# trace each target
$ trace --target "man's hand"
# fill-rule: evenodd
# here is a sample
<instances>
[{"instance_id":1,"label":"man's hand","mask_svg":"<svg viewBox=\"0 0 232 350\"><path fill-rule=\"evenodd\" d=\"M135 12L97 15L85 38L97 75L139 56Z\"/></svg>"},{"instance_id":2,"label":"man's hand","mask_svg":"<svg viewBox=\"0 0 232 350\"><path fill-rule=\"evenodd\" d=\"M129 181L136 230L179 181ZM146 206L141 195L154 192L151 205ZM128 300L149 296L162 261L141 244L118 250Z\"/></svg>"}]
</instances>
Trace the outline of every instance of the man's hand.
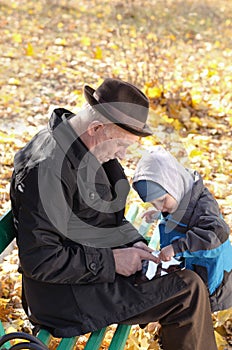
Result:
<instances>
[{"instance_id":1,"label":"man's hand","mask_svg":"<svg viewBox=\"0 0 232 350\"><path fill-rule=\"evenodd\" d=\"M148 247L144 244L149 250L134 246L129 248L116 249L112 250L113 252L114 257L115 261L115 269L117 273L125 276L129 276L133 274L142 269L142 260L150 260L158 264L159 260L159 259L151 254L150 249L149 247Z\"/></svg>"},{"instance_id":2,"label":"man's hand","mask_svg":"<svg viewBox=\"0 0 232 350\"><path fill-rule=\"evenodd\" d=\"M132 246L134 247L145 250L146 251L150 253L151 253L155 250L149 247L148 246L148 245L141 241L138 242L137 242Z\"/></svg>"},{"instance_id":3,"label":"man's hand","mask_svg":"<svg viewBox=\"0 0 232 350\"><path fill-rule=\"evenodd\" d=\"M172 246L173 245L169 245L161 249L161 252L160 250L159 256L160 260L165 261L170 261L172 257L174 257L175 253L174 255L174 250Z\"/></svg>"}]
</instances>

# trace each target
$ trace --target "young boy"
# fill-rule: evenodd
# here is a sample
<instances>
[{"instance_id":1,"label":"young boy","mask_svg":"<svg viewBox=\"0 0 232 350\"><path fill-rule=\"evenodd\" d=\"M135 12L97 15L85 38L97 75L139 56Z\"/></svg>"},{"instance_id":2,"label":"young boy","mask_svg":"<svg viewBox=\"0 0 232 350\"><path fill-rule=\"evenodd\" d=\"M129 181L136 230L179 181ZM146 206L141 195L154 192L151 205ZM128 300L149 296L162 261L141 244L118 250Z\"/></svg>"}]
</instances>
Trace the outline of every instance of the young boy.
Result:
<instances>
[{"instance_id":1,"label":"young boy","mask_svg":"<svg viewBox=\"0 0 232 350\"><path fill-rule=\"evenodd\" d=\"M164 261L169 261L172 257L183 258L186 268L194 271L201 276L207 287L209 292L212 311L216 311L226 309L232 306L232 248L229 236L230 232L229 227L223 219L220 213L219 207L213 196L204 185L201 177L198 172L186 169L168 152L162 146L156 146L152 150L142 157L138 163L133 180L133 186L141 198L145 202L150 202L156 209L143 214L147 222L151 221L153 215L159 211L161 212L161 219L158 227L160 236L160 250L159 258Z\"/></svg>"}]
</instances>

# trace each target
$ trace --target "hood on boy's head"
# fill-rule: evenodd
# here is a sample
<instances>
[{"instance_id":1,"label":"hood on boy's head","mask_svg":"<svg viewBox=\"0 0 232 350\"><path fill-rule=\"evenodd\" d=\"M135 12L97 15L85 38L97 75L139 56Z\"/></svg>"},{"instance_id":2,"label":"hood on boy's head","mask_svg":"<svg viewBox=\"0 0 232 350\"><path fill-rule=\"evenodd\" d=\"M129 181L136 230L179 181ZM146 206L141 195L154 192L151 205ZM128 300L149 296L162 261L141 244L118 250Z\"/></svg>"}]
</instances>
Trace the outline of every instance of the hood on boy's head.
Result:
<instances>
[{"instance_id":1,"label":"hood on boy's head","mask_svg":"<svg viewBox=\"0 0 232 350\"><path fill-rule=\"evenodd\" d=\"M139 180L138 182L134 182L133 184L133 188L136 190L143 202L150 202L156 199L161 197L167 193L167 192L162 186L155 182L147 180Z\"/></svg>"},{"instance_id":2,"label":"hood on boy's head","mask_svg":"<svg viewBox=\"0 0 232 350\"><path fill-rule=\"evenodd\" d=\"M178 162L176 158L171 155L170 152L166 151L162 146L154 146L151 150L146 152L142 157L138 163L135 172L133 180L133 186L136 190L136 184L139 181L144 180L142 181L157 183L176 200L179 204L185 194L189 192L192 188L194 180L190 173Z\"/></svg>"}]
</instances>

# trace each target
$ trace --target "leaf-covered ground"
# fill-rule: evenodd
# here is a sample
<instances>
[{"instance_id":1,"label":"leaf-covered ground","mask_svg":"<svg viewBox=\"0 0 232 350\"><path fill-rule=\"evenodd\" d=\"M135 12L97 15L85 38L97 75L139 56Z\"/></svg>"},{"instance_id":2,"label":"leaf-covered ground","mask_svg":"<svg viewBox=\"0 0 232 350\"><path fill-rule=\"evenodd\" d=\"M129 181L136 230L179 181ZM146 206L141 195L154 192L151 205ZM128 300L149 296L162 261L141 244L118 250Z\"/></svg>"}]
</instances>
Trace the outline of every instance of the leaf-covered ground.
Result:
<instances>
[{"instance_id":1,"label":"leaf-covered ground","mask_svg":"<svg viewBox=\"0 0 232 350\"><path fill-rule=\"evenodd\" d=\"M0 177L0 211L2 215L9 206L9 183L12 171L13 154L33 135L46 124L51 110L56 106L65 107L75 112L83 102L82 91L84 82L96 88L103 79L110 76L127 80L139 86L150 98L152 112L149 120L156 136L143 139L140 148L161 143L175 155L181 162L198 170L204 178L205 182L217 199L225 219L232 228L232 139L231 135L232 117L232 4L230 0L142 0L130 0L126 2L118 0L1 0L0 5L0 153L1 160ZM5 321L6 328L12 327L29 331L30 326L26 321L20 305L20 276L17 272L17 249L1 265L2 274L0 308L0 317ZM232 325L232 311L225 311L214 316L215 330L219 350L231 349ZM158 349L157 336L158 332L153 332L159 327L155 324L142 331L135 327L126 349ZM124 164L130 179L136 163L140 156L140 150L132 147ZM136 201L143 207L135 193L131 192L128 203ZM86 338L82 338L78 349L82 349ZM106 338L105 349L108 343Z\"/></svg>"}]
</instances>

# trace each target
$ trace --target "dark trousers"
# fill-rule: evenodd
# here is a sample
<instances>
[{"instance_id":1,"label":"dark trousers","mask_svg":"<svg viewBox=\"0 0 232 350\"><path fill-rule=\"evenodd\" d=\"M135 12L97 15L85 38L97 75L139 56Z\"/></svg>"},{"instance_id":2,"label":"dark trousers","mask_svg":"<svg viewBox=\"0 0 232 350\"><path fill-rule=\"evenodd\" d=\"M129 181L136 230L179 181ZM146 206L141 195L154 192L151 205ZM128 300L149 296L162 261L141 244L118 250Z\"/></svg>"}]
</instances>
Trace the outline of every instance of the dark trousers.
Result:
<instances>
[{"instance_id":1,"label":"dark trousers","mask_svg":"<svg viewBox=\"0 0 232 350\"><path fill-rule=\"evenodd\" d=\"M162 342L164 350L217 350L214 334L208 293L204 284L198 275L189 270L181 270L183 271L174 272L180 276L187 286L181 289L180 291L157 306L153 307L141 314L120 323L129 324L145 324L150 322L159 321L162 326ZM165 281L164 283L168 283L168 278L164 277Z\"/></svg>"}]
</instances>

